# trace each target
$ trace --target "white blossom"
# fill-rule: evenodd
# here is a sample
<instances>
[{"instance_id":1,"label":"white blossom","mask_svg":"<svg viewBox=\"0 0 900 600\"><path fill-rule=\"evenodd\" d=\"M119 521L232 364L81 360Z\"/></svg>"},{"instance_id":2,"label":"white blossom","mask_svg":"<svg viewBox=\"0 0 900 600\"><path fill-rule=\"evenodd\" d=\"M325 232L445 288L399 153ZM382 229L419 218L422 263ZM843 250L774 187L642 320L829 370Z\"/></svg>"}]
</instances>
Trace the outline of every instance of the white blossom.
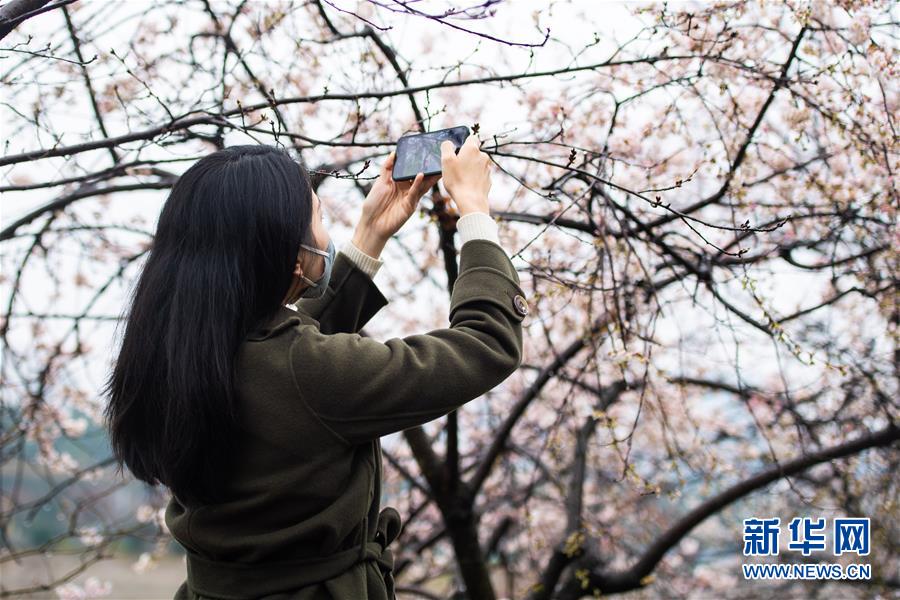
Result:
<instances>
[{"instance_id":1,"label":"white blossom","mask_svg":"<svg viewBox=\"0 0 900 600\"><path fill-rule=\"evenodd\" d=\"M100 543L104 540L104 536L99 533L99 529L94 526L91 527L81 528L78 532L82 543L89 546L93 546Z\"/></svg>"},{"instance_id":2,"label":"white blossom","mask_svg":"<svg viewBox=\"0 0 900 600\"><path fill-rule=\"evenodd\" d=\"M158 563L154 556L151 553L145 552L140 555L138 559L131 567L134 572L139 573L144 573L149 570L156 568Z\"/></svg>"},{"instance_id":3,"label":"white blossom","mask_svg":"<svg viewBox=\"0 0 900 600\"><path fill-rule=\"evenodd\" d=\"M136 517L138 521L143 523L147 523L154 519L156 511L151 505L144 504L139 506L136 512Z\"/></svg>"}]
</instances>

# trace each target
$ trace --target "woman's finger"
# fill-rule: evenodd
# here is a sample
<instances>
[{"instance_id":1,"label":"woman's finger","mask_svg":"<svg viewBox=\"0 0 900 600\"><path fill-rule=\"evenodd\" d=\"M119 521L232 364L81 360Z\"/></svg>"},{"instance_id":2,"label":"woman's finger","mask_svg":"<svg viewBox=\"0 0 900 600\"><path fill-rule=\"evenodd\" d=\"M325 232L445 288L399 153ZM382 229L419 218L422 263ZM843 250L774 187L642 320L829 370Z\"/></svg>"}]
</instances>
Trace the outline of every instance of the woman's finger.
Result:
<instances>
[{"instance_id":1,"label":"woman's finger","mask_svg":"<svg viewBox=\"0 0 900 600\"><path fill-rule=\"evenodd\" d=\"M408 192L408 195L416 199L417 199L421 196L423 187L424 173L419 171L414 179L411 186Z\"/></svg>"},{"instance_id":2,"label":"woman's finger","mask_svg":"<svg viewBox=\"0 0 900 600\"><path fill-rule=\"evenodd\" d=\"M424 183L423 187L427 190L435 184L441 179L442 174L438 174L429 177Z\"/></svg>"},{"instance_id":3,"label":"woman's finger","mask_svg":"<svg viewBox=\"0 0 900 600\"><path fill-rule=\"evenodd\" d=\"M383 171L389 174L393 167L396 155L396 151L392 151L387 158L383 166Z\"/></svg>"},{"instance_id":4,"label":"woman's finger","mask_svg":"<svg viewBox=\"0 0 900 600\"><path fill-rule=\"evenodd\" d=\"M414 183L407 195L416 202L441 178L441 174L429 176L426 179L421 171L417 176Z\"/></svg>"}]
</instances>

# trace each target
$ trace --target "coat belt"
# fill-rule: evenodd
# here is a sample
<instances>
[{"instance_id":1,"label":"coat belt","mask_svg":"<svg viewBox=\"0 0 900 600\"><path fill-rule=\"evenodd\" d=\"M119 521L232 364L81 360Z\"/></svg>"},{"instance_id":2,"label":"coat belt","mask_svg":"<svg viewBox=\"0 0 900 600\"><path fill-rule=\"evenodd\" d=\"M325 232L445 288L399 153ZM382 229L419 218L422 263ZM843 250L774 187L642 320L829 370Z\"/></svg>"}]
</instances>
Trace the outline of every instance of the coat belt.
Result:
<instances>
[{"instance_id":1,"label":"coat belt","mask_svg":"<svg viewBox=\"0 0 900 600\"><path fill-rule=\"evenodd\" d=\"M358 546L327 556L295 561L268 561L260 563L245 563L210 560L191 551L187 551L187 581L190 588L200 594L230 600L237 600L293 590L331 579L350 569L360 561L360 547ZM378 515L375 539L366 541L362 560L375 562L383 575L390 599L395 598L393 572L394 562L393 552L387 547L399 534L401 527L400 515L395 508L386 507Z\"/></svg>"},{"instance_id":2,"label":"coat belt","mask_svg":"<svg viewBox=\"0 0 900 600\"><path fill-rule=\"evenodd\" d=\"M387 597L393 600L395 597L393 571L394 563L393 553L388 547L399 534L401 527L401 518L397 510L391 507L386 507L379 514L376 529L375 539L366 543L366 559L375 560L381 571L386 585Z\"/></svg>"}]
</instances>

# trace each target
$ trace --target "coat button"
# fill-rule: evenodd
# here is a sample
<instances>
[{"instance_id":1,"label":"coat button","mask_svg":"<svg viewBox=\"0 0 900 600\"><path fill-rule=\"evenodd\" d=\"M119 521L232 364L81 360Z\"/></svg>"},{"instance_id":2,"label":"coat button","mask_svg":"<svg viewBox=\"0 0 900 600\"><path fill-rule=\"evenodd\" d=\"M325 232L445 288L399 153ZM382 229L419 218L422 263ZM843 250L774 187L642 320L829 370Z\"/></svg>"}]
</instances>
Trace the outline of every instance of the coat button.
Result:
<instances>
[{"instance_id":1,"label":"coat button","mask_svg":"<svg viewBox=\"0 0 900 600\"><path fill-rule=\"evenodd\" d=\"M526 299L522 295L518 294L513 298L513 301L516 311L523 316L528 315L529 309Z\"/></svg>"}]
</instances>

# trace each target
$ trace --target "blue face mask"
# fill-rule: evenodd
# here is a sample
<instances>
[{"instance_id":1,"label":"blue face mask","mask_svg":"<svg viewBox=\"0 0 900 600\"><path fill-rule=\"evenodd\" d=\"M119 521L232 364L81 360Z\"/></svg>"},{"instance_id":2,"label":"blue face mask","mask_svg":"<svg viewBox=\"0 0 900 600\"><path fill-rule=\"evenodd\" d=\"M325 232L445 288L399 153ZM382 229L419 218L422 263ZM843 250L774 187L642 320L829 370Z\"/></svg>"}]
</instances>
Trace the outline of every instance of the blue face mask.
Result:
<instances>
[{"instance_id":1,"label":"blue face mask","mask_svg":"<svg viewBox=\"0 0 900 600\"><path fill-rule=\"evenodd\" d=\"M301 248L325 256L325 266L323 274L317 281L313 281L303 275L299 276L311 286L305 289L300 296L302 298L308 298L315 299L323 296L330 280L334 260L336 251L332 240L330 238L326 252L322 250L305 244L301 244Z\"/></svg>"}]
</instances>

